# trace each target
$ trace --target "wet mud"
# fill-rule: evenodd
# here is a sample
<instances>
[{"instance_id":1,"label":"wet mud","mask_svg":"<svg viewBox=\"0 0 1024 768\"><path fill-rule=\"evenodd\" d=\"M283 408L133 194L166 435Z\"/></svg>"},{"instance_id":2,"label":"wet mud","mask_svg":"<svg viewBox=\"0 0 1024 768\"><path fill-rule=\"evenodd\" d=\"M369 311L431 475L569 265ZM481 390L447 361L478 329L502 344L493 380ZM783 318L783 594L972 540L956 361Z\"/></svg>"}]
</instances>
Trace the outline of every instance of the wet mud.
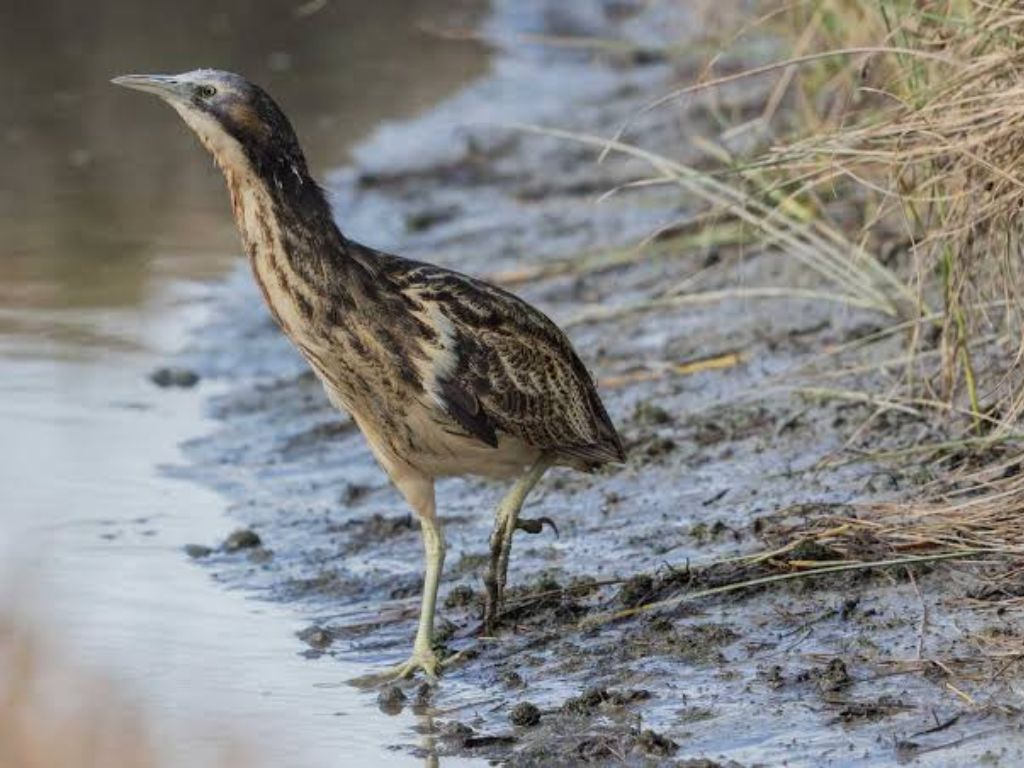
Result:
<instances>
[{"instance_id":1,"label":"wet mud","mask_svg":"<svg viewBox=\"0 0 1024 768\"><path fill-rule=\"evenodd\" d=\"M488 75L414 121L384 125L355 152L355 164L327 178L342 229L375 246L500 280L567 327L628 447L629 463L590 475L550 471L531 498L525 515L552 517L559 533L519 534L513 549L508 606L497 637L481 638L482 575L493 513L504 485L466 477L439 482L438 499L449 547L436 624L445 653L463 652L436 687L414 681L366 690L367 707L416 713L420 727L392 739L394 747L422 756L473 756L511 766L598 765L754 766L1019 764L1023 759L1014 682L988 669L958 669L929 660L969 657L975 633L1023 631L1014 615L966 608L955 600L971 587L947 565L830 574L686 599L688 594L780 573L779 561L735 559L792 543L792 532L859 502L912 493L920 474L859 461L835 461L852 439L879 447L932 437L942 427L896 413L863 426L872 409L865 403L811 400L780 387L791 373L821 364L821 352L870 333L879 318L824 302L729 300L594 320L587 313L657 297L699 274L703 291L750 285L815 286L816 278L783 254L740 247L693 244L676 225L691 213L678 190L660 185L631 189L594 204L603 192L647 175L635 161L604 161L578 144L497 125L515 121L609 135L655 96L692 77L703 56L585 55L574 49L522 45L522 35L593 35L631 42L638 51L686 38L701 20L688 3L498 3L483 30L496 49ZM423 572L418 527L348 418L332 410L317 382L270 321L248 276L241 270L214 293L218 311L181 364L222 387L210 404L220 428L187 447L192 465L173 469L220 489L242 531L189 552L225 585L301 605L311 620L295 641L296 654L357 660L369 669L404 659L415 630ZM698 165L703 162L692 136L717 134L716 116L754 113L774 83L754 81L638 116L630 140ZM809 541L788 552L786 561L832 561L837 554ZM667 234L634 258L609 258L662 228ZM614 619L611 615L667 600L670 605ZM900 341L875 344L873 355L892 355Z\"/></svg>"}]
</instances>

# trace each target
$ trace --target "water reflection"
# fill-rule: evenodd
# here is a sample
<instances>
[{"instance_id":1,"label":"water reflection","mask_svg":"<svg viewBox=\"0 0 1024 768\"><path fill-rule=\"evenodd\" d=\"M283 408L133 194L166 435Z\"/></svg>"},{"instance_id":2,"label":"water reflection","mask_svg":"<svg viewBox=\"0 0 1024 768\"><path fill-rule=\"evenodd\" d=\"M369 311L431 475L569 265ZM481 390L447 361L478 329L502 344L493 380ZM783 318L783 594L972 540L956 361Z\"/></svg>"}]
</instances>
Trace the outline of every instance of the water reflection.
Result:
<instances>
[{"instance_id":1,"label":"water reflection","mask_svg":"<svg viewBox=\"0 0 1024 768\"><path fill-rule=\"evenodd\" d=\"M0 7L0 145L4 170L0 178L0 302L5 307L126 305L140 302L153 275L153 254L176 254L175 274L204 275L224 268L224 254L237 251L221 181L198 153L193 138L157 104L131 99L107 84L112 75L130 71L173 72L204 66L240 70L275 93L295 122L315 168L335 167L346 159L346 148L381 119L412 114L481 69L482 53L471 45L446 43L421 31L420 23L454 23L479 9L480 3L467 0L376 0L371 6L352 0L258 3L247 0L149 2L54 0L7 0Z\"/></svg>"}]
</instances>

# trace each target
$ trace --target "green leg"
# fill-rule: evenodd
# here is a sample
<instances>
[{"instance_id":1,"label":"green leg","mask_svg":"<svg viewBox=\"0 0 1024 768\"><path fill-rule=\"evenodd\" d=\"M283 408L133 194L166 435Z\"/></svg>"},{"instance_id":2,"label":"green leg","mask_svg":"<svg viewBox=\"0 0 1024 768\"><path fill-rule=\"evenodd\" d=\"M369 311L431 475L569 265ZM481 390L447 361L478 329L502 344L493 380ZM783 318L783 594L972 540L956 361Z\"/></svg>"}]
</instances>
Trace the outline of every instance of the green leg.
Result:
<instances>
[{"instance_id":1,"label":"green leg","mask_svg":"<svg viewBox=\"0 0 1024 768\"><path fill-rule=\"evenodd\" d=\"M523 476L519 478L499 505L494 526L490 540L490 563L485 579L486 595L484 621L485 631L489 633L493 631L503 598L507 577L508 561L514 532L517 526L518 516L528 495L552 463L549 457L541 456Z\"/></svg>"},{"instance_id":2,"label":"green leg","mask_svg":"<svg viewBox=\"0 0 1024 768\"><path fill-rule=\"evenodd\" d=\"M435 678L440 665L433 649L433 631L437 594L445 556L446 547L440 522L435 516L420 518L426 561L425 575L419 622L412 655L407 662L394 669L394 678L403 678L411 676L418 669L422 669L428 678Z\"/></svg>"},{"instance_id":3,"label":"green leg","mask_svg":"<svg viewBox=\"0 0 1024 768\"><path fill-rule=\"evenodd\" d=\"M395 485L403 494L420 521L425 555L425 574L419 621L412 654L406 662L384 671L364 676L353 682L372 684L384 680L410 677L418 670L422 669L428 678L434 679L441 666L433 650L433 628L437 594L445 556L445 543L441 524L436 515L433 479L407 470L400 472L389 473Z\"/></svg>"}]
</instances>

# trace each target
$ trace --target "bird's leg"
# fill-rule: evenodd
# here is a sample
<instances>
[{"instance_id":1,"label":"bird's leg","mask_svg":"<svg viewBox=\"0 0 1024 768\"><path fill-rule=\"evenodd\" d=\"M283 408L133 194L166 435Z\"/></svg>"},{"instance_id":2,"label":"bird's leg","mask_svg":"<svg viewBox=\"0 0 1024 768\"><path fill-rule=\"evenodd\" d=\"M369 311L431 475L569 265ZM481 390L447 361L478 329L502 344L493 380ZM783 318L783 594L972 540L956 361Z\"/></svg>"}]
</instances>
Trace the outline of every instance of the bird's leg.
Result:
<instances>
[{"instance_id":1,"label":"bird's leg","mask_svg":"<svg viewBox=\"0 0 1024 768\"><path fill-rule=\"evenodd\" d=\"M419 622L412 655L408 661L396 667L394 677L400 679L413 675L417 669L422 669L428 678L436 678L440 664L433 649L433 628L438 588L445 556L446 547L440 522L435 515L420 517L426 562L426 566Z\"/></svg>"},{"instance_id":2,"label":"bird's leg","mask_svg":"<svg viewBox=\"0 0 1024 768\"><path fill-rule=\"evenodd\" d=\"M441 525L436 515L433 479L409 472L401 474L392 474L392 479L416 513L420 521L426 562L420 616L412 654L408 661L380 674L372 675L364 680L397 679L409 677L421 668L428 678L435 679L441 665L433 649L433 628L437 594L446 548Z\"/></svg>"},{"instance_id":3,"label":"bird's leg","mask_svg":"<svg viewBox=\"0 0 1024 768\"><path fill-rule=\"evenodd\" d=\"M507 577L508 562L513 534L517 527L519 513L529 493L553 462L548 456L542 455L523 476L519 478L499 505L494 526L490 540L490 563L485 579L486 594L484 620L485 630L489 633L493 631L503 598Z\"/></svg>"}]
</instances>

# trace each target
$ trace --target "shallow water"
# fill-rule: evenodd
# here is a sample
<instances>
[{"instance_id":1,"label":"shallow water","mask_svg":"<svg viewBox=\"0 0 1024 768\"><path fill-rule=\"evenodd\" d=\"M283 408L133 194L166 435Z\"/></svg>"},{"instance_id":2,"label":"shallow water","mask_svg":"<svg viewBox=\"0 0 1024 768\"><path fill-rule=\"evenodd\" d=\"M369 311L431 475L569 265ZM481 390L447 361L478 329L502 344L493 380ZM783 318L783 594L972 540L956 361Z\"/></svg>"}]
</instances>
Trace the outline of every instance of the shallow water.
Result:
<instances>
[{"instance_id":1,"label":"shallow water","mask_svg":"<svg viewBox=\"0 0 1024 768\"><path fill-rule=\"evenodd\" d=\"M299 128L314 168L344 163L349 146L380 120L413 114L481 71L487 62L481 48L425 34L420 24L464 25L481 3L434 0L381 0L369 9L362 3L209 4L195 0L171 3L5 3L0 11L0 146L5 170L0 179L0 481L0 601L12 599L63 657L116 679L153 719L179 765L210 755L215 747L236 740L271 765L403 764L419 762L382 750L380 732L407 726L369 710L350 688L327 685L354 674L337 663L321 666L298 657L293 634L300 621L286 606L265 603L222 589L183 555L185 542L215 543L232 529L216 493L168 477L160 467L181 462L178 444L209 429L202 403L216 388L203 381L194 389L160 390L147 377L207 316L202 280L225 273L239 258L222 181L174 115L162 105L108 86L110 76L129 71L177 71L203 65L243 70L277 94Z\"/></svg>"}]
</instances>

